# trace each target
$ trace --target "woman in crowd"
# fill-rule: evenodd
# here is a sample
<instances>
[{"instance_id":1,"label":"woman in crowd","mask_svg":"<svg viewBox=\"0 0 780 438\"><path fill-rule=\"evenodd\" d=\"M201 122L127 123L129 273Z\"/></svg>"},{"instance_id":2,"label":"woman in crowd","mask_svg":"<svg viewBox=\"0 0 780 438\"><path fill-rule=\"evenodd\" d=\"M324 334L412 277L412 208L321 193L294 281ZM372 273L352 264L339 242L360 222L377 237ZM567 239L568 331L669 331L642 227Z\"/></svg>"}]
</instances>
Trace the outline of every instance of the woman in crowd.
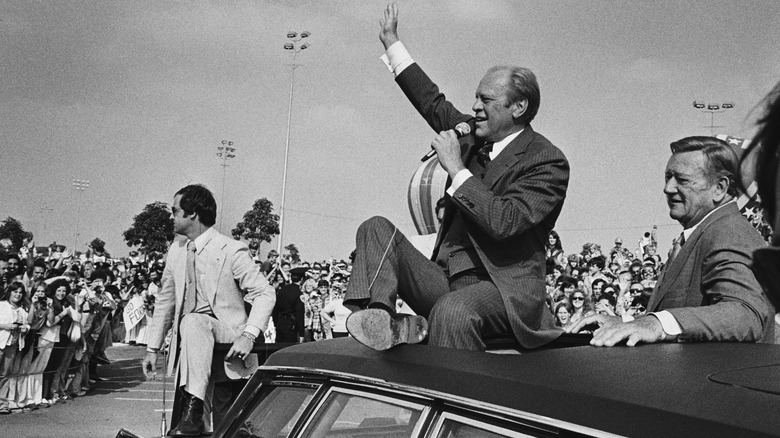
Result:
<instances>
[{"instance_id":1,"label":"woman in crowd","mask_svg":"<svg viewBox=\"0 0 780 438\"><path fill-rule=\"evenodd\" d=\"M24 347L24 336L29 328L28 317L29 302L23 282L14 281L6 287L0 299L0 414L10 414L9 402L14 402L16 392L15 383L15 377L21 361L19 350Z\"/></svg>"},{"instance_id":2,"label":"woman in crowd","mask_svg":"<svg viewBox=\"0 0 780 438\"><path fill-rule=\"evenodd\" d=\"M40 371L33 369L33 360L41 357L40 345L40 330L54 319L46 295L46 284L42 281L35 284L32 289L33 294L28 317L30 328L25 337L25 345L21 353L22 357L18 372L19 376L16 380L16 404L18 408L28 407L35 410L42 401L41 380ZM32 375L35 371L37 378ZM42 368L46 368L44 363Z\"/></svg>"},{"instance_id":3,"label":"woman in crowd","mask_svg":"<svg viewBox=\"0 0 780 438\"><path fill-rule=\"evenodd\" d=\"M546 258L555 260L558 265L562 264L562 259L565 258L560 238L556 231L552 230L548 237L548 241L546 244Z\"/></svg>"},{"instance_id":4,"label":"woman in crowd","mask_svg":"<svg viewBox=\"0 0 780 438\"><path fill-rule=\"evenodd\" d=\"M33 364L33 370L41 370L42 374L40 378L42 382L42 404L54 404L57 400L56 393L53 389L54 378L64 356L63 348L67 345L62 341L61 333L64 325L66 334L72 318L70 304L68 297L71 289L68 280L60 279L52 282L47 288L47 297L49 298L50 310L53 316L52 320L41 329L39 343L40 354ZM38 378L36 375L31 385L35 386Z\"/></svg>"},{"instance_id":5,"label":"woman in crowd","mask_svg":"<svg viewBox=\"0 0 780 438\"><path fill-rule=\"evenodd\" d=\"M585 317L594 314L589 297L581 290L575 290L572 294L570 299L572 304L573 312L570 317L570 323L573 324Z\"/></svg>"},{"instance_id":6,"label":"woman in crowd","mask_svg":"<svg viewBox=\"0 0 780 438\"><path fill-rule=\"evenodd\" d=\"M346 320L351 311L343 305L343 297L340 289L334 286L331 300L327 305L323 307L320 314L322 319L330 325L333 338L347 337L348 333L346 327Z\"/></svg>"},{"instance_id":7,"label":"woman in crowd","mask_svg":"<svg viewBox=\"0 0 780 438\"><path fill-rule=\"evenodd\" d=\"M140 297L142 302L146 303L148 292L149 281L147 275L144 271L139 270L135 274L132 285L122 297L126 297L128 302L138 296ZM149 318L144 317L134 326L130 329L126 330L125 343L132 345L141 344L146 344L146 328L148 323L147 320Z\"/></svg>"},{"instance_id":8,"label":"woman in crowd","mask_svg":"<svg viewBox=\"0 0 780 438\"><path fill-rule=\"evenodd\" d=\"M316 282L313 278L309 278L302 284L302 290L301 299L304 305L304 342L310 342L314 340L312 328L313 320L313 313L311 296L318 286Z\"/></svg>"},{"instance_id":9,"label":"woman in crowd","mask_svg":"<svg viewBox=\"0 0 780 438\"><path fill-rule=\"evenodd\" d=\"M573 310L570 304L567 300L562 300L555 305L554 313L555 317L556 326L563 328L568 327L571 323L570 318L573 312Z\"/></svg>"}]
</instances>

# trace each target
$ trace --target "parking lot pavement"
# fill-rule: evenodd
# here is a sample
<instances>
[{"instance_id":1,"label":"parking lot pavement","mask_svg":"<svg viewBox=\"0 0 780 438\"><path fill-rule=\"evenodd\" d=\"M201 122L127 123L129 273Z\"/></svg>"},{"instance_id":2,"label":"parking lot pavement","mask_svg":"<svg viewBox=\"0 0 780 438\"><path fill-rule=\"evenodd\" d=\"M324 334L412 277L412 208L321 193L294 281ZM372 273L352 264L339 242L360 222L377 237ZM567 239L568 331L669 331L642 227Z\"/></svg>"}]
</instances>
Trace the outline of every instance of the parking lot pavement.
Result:
<instances>
[{"instance_id":1,"label":"parking lot pavement","mask_svg":"<svg viewBox=\"0 0 780 438\"><path fill-rule=\"evenodd\" d=\"M100 382L91 382L91 391L85 396L76 398L63 404L28 412L20 412L0 418L0 424L4 436L16 438L57 436L65 438L74 437L115 437L120 428L124 428L144 437L159 436L161 419L163 412L163 388L167 388L165 405L166 415L169 421L173 395L173 383L170 379L163 384L161 370L164 368L161 357L158 363L158 380L148 382L143 375L140 364L145 354L145 347L116 344L106 352L112 364L98 366L99 375L109 380Z\"/></svg>"}]
</instances>

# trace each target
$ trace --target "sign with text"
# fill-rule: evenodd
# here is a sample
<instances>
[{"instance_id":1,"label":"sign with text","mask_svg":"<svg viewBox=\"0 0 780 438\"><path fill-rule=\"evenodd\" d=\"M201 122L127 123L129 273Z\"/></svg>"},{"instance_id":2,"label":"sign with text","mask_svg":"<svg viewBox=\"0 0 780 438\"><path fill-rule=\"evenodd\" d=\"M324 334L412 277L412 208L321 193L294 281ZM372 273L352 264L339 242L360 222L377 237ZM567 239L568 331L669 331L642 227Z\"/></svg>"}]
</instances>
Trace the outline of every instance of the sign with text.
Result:
<instances>
[{"instance_id":1,"label":"sign with text","mask_svg":"<svg viewBox=\"0 0 780 438\"><path fill-rule=\"evenodd\" d=\"M134 295L128 302L124 309L123 318L126 330L129 330L139 323L142 319L146 317L146 310L144 306L144 301L140 295Z\"/></svg>"}]
</instances>

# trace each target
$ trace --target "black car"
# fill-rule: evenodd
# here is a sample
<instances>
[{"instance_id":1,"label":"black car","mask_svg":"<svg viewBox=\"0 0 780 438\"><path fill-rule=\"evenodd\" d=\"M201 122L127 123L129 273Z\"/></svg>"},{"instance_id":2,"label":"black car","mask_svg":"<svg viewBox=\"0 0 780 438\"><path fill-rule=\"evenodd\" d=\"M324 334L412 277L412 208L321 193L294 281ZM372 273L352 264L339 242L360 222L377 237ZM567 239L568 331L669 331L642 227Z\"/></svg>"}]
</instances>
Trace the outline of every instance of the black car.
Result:
<instances>
[{"instance_id":1,"label":"black car","mask_svg":"<svg viewBox=\"0 0 780 438\"><path fill-rule=\"evenodd\" d=\"M273 354L250 380L213 436L218 437L305 438L465 438L488 437L614 436L662 437L671 436L780 436L780 346L736 343L664 344L606 348L584 346L510 355L473 352L407 344L384 352L372 351L350 338L295 345Z\"/></svg>"}]
</instances>

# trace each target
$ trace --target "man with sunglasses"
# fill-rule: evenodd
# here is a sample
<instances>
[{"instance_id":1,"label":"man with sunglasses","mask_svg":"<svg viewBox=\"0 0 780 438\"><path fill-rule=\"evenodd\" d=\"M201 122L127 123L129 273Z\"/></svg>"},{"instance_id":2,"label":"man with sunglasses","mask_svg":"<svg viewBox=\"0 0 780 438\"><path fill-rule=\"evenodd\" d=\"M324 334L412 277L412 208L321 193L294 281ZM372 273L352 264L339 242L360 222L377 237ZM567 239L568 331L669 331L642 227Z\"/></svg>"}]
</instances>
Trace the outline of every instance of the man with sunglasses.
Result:
<instances>
[{"instance_id":1,"label":"man with sunglasses","mask_svg":"<svg viewBox=\"0 0 780 438\"><path fill-rule=\"evenodd\" d=\"M577 332L587 325L596 323L601 327L595 330L591 345L612 346L624 341L630 346L640 343L672 341L717 341L774 342L773 309L751 270L753 251L764 246L761 236L740 213L736 203L738 172L738 157L727 143L712 137L687 137L671 144L672 155L666 167L664 192L670 209L670 216L681 224L684 230L676 240L668 262L651 294L647 307L648 315L628 321L606 315L595 315L581 320L566 331Z\"/></svg>"}]
</instances>

